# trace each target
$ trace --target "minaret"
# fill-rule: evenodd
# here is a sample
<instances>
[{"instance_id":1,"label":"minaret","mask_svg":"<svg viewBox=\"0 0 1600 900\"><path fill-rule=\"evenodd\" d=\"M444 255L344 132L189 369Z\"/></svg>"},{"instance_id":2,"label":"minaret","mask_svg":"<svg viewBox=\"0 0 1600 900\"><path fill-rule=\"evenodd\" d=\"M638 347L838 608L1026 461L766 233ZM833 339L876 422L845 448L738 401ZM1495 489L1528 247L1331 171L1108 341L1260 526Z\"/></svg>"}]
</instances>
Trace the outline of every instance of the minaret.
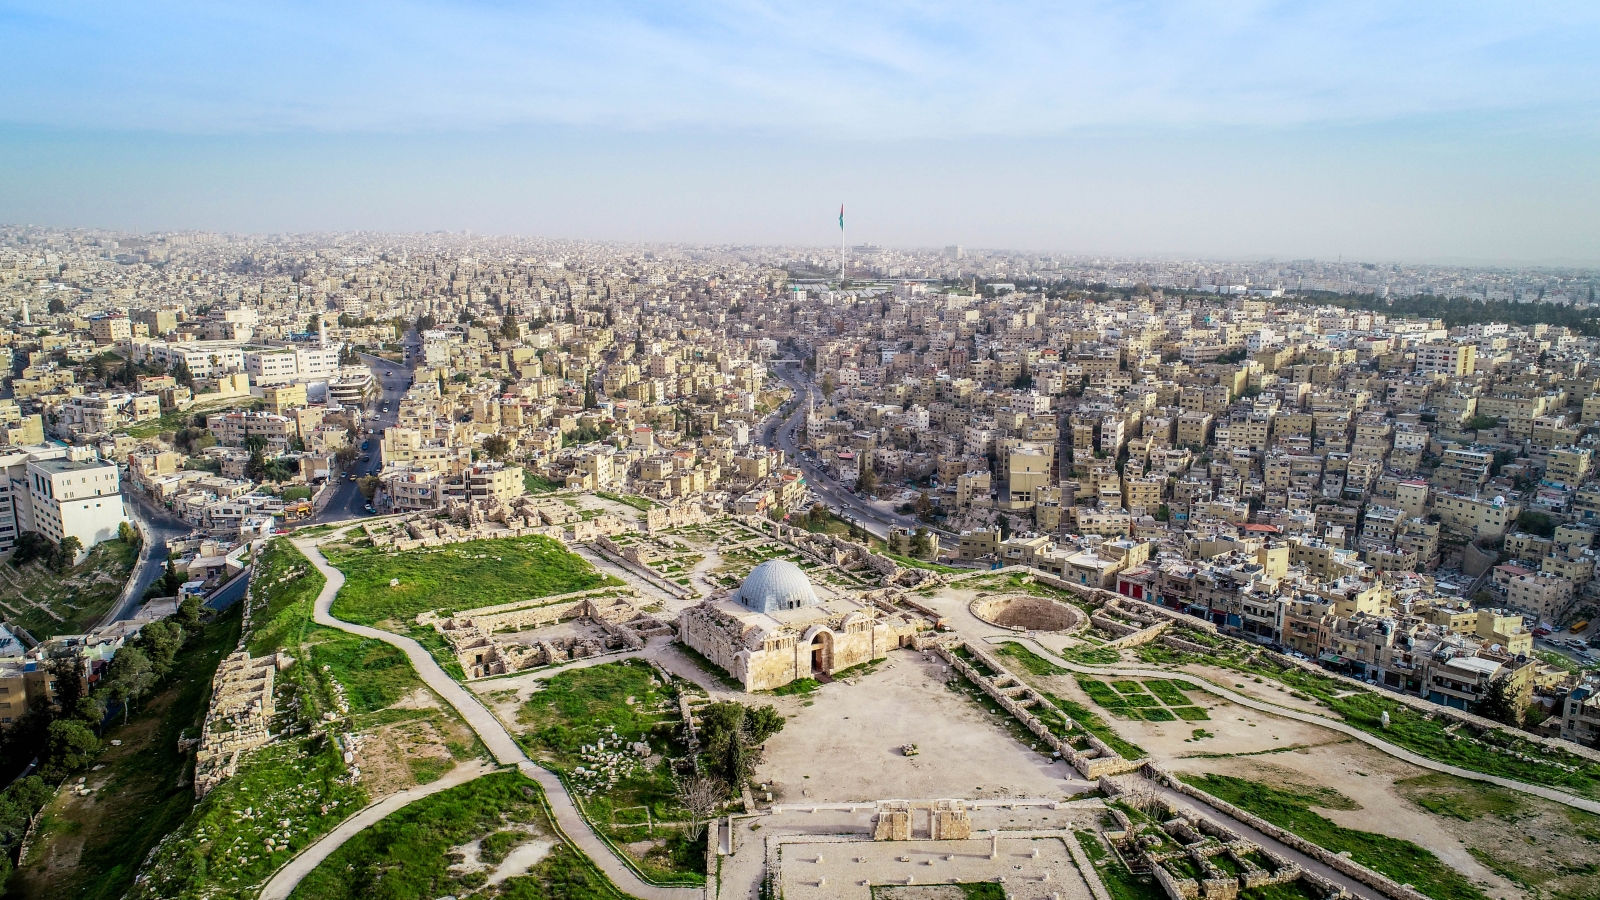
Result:
<instances>
[{"instance_id":1,"label":"minaret","mask_svg":"<svg viewBox=\"0 0 1600 900\"><path fill-rule=\"evenodd\" d=\"M29 301L25 296L21 302L21 318L22 324L27 325L31 324L29 305Z\"/></svg>"},{"instance_id":2,"label":"minaret","mask_svg":"<svg viewBox=\"0 0 1600 900\"><path fill-rule=\"evenodd\" d=\"M327 344L326 316L319 316L318 322L319 347L326 350Z\"/></svg>"}]
</instances>

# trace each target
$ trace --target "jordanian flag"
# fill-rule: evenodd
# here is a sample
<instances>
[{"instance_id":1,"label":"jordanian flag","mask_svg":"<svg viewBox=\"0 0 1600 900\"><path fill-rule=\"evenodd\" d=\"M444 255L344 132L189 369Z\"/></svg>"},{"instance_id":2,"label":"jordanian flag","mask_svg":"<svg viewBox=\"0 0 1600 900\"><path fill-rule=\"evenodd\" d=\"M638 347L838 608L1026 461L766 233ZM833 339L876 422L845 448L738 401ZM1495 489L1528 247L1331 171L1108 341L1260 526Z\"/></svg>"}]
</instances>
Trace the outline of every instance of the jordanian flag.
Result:
<instances>
[{"instance_id":1,"label":"jordanian flag","mask_svg":"<svg viewBox=\"0 0 1600 900\"><path fill-rule=\"evenodd\" d=\"M839 224L842 232L844 228L844 208L841 203L841 207L839 217Z\"/></svg>"}]
</instances>

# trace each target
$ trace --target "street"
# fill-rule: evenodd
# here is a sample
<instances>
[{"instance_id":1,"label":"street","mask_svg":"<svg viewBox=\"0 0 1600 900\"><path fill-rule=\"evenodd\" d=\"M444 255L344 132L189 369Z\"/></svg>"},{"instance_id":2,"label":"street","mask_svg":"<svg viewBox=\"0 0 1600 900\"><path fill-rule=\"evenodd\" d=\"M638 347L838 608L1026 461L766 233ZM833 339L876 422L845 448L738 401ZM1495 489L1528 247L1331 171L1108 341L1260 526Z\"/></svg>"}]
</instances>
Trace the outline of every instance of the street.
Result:
<instances>
[{"instance_id":1,"label":"street","mask_svg":"<svg viewBox=\"0 0 1600 900\"><path fill-rule=\"evenodd\" d=\"M368 442L368 447L347 472L358 477L374 474L381 470L382 463L378 447L382 431L396 423L399 401L413 381L413 371L407 365L362 353L363 360L372 371L380 389L378 396L367 405L370 413L365 425L372 434L363 434L362 441ZM366 511L367 499L361 495L356 479L345 479L342 471L330 490L331 494L319 508L311 521L318 524L344 521L372 514Z\"/></svg>"},{"instance_id":2,"label":"street","mask_svg":"<svg viewBox=\"0 0 1600 900\"><path fill-rule=\"evenodd\" d=\"M779 377L795 391L794 408L786 419L779 421L775 415L763 425L762 441L767 446L783 450L787 459L803 471L809 487L828 504L841 511L848 511L868 531L878 538L886 538L890 527L898 526L913 528L925 526L945 539L958 539L957 535L929 526L912 516L901 515L864 500L824 473L822 468L801 455L797 432L804 424L808 395L814 388L797 363L778 363L774 368Z\"/></svg>"}]
</instances>

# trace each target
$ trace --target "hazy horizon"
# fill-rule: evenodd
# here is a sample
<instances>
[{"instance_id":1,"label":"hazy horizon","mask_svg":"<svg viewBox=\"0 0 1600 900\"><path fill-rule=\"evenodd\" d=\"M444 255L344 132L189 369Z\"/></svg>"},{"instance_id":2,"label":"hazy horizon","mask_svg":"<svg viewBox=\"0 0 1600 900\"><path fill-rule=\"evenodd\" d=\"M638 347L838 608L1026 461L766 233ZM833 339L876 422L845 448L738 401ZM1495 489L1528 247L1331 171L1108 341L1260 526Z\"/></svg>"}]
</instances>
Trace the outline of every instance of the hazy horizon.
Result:
<instances>
[{"instance_id":1,"label":"hazy horizon","mask_svg":"<svg viewBox=\"0 0 1600 900\"><path fill-rule=\"evenodd\" d=\"M1466 9L1444 4L995 4L863 5L707 2L662 9L618 2L519 9L485 2L413 2L384 7L300 4L54 4L0 0L0 73L11 87L0 102L0 220L65 227L258 233L462 231L628 242L831 246L844 202L850 242L896 247L971 246L1057 254L1233 260L1310 258L1454 265L1599 266L1600 54L1600 8L1578 4Z\"/></svg>"}]
</instances>

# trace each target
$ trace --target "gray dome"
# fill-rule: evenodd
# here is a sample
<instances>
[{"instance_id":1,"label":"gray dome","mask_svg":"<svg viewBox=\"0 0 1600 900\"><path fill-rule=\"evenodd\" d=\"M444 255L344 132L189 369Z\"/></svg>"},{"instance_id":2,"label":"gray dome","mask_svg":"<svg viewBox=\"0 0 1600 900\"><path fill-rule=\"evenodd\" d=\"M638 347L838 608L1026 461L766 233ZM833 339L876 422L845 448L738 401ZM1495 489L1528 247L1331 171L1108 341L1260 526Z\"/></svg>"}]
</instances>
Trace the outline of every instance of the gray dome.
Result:
<instances>
[{"instance_id":1,"label":"gray dome","mask_svg":"<svg viewBox=\"0 0 1600 900\"><path fill-rule=\"evenodd\" d=\"M793 563L778 558L761 563L746 576L735 595L735 599L746 608L765 613L820 604L804 571Z\"/></svg>"}]
</instances>

